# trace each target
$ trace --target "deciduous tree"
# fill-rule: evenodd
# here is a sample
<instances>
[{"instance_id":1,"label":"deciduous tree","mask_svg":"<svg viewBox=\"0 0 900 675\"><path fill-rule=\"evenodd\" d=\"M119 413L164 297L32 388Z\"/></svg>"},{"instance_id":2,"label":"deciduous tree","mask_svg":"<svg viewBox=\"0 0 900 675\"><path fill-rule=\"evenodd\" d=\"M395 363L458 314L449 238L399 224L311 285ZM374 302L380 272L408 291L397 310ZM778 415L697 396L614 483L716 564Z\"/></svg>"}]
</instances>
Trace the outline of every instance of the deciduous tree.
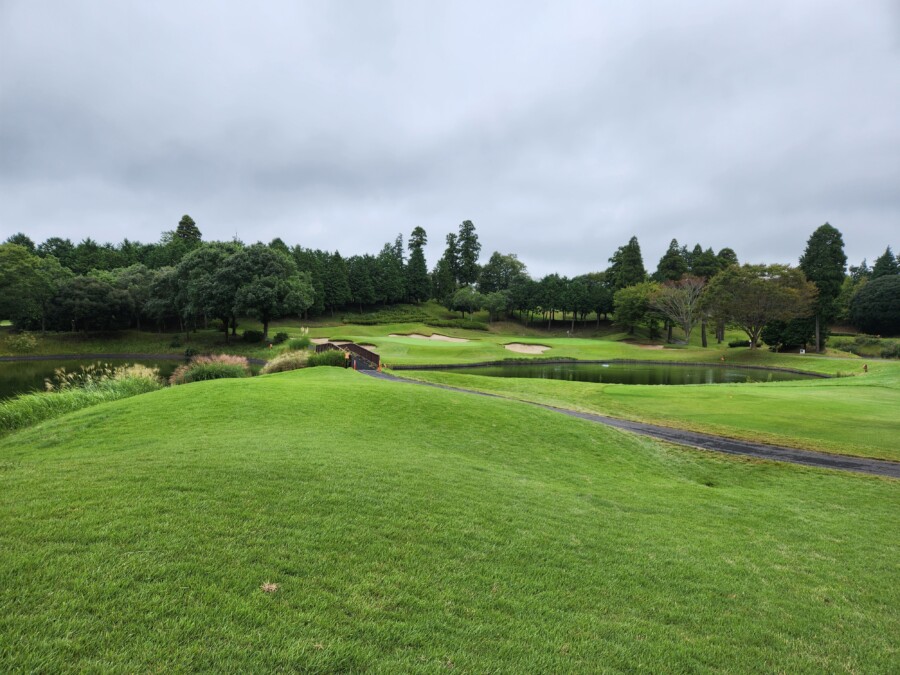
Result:
<instances>
[{"instance_id":1,"label":"deciduous tree","mask_svg":"<svg viewBox=\"0 0 900 675\"><path fill-rule=\"evenodd\" d=\"M480 292L487 294L499 291L508 290L513 284L517 278L527 274L526 266L519 260L515 254L502 254L495 251L491 256L489 260L481 269L478 285Z\"/></svg>"},{"instance_id":2,"label":"deciduous tree","mask_svg":"<svg viewBox=\"0 0 900 675\"><path fill-rule=\"evenodd\" d=\"M259 243L235 253L225 262L224 269L234 273L236 277L245 280L238 289L235 298L235 308L238 313L244 312L257 318L263 325L263 335L268 338L268 328L271 320L291 315L299 316L313 301L313 288L308 275L300 272L291 258Z\"/></svg>"},{"instance_id":3,"label":"deciduous tree","mask_svg":"<svg viewBox=\"0 0 900 675\"><path fill-rule=\"evenodd\" d=\"M710 281L704 301L705 305L714 312L728 319L747 333L751 348L755 349L763 329L768 322L775 320L785 321L808 315L816 296L816 287L804 277L802 270L784 265L746 265L732 266L722 271Z\"/></svg>"},{"instance_id":4,"label":"deciduous tree","mask_svg":"<svg viewBox=\"0 0 900 675\"><path fill-rule=\"evenodd\" d=\"M662 284L650 297L650 305L666 319L681 328L685 337L685 341L689 343L692 330L700 318L701 300L705 282L701 277L689 276L675 281L668 281Z\"/></svg>"},{"instance_id":5,"label":"deciduous tree","mask_svg":"<svg viewBox=\"0 0 900 675\"><path fill-rule=\"evenodd\" d=\"M72 277L71 272L60 265L57 259L51 256L43 257L33 254L25 247L15 244L2 244L0 248L0 316L11 319L19 326L33 324L40 325L42 331L46 330L46 322L50 302L57 293L61 283Z\"/></svg>"},{"instance_id":6,"label":"deciduous tree","mask_svg":"<svg viewBox=\"0 0 900 675\"><path fill-rule=\"evenodd\" d=\"M659 289L659 285L655 282L643 282L617 290L614 295L614 302L615 322L627 328L629 334L634 334L637 326L649 320L651 309L650 301Z\"/></svg>"}]
</instances>

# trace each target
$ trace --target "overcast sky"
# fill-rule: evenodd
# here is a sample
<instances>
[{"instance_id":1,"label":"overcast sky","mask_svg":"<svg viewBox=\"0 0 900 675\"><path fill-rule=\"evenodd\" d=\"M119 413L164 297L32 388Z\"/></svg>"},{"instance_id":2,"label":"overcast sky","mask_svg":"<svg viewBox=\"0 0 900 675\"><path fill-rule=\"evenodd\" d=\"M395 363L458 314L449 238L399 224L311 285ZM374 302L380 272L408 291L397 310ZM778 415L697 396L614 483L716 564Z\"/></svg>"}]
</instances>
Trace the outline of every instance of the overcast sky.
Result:
<instances>
[{"instance_id":1,"label":"overcast sky","mask_svg":"<svg viewBox=\"0 0 900 675\"><path fill-rule=\"evenodd\" d=\"M475 222L485 261L493 250L517 253L535 277L554 271L570 275L604 269L613 251L635 234L651 271L670 241L736 250L742 262L796 262L811 232L827 220L842 232L851 263L900 247L900 4L899 0L706 2L346 2L173 2L0 0L0 240L20 230L38 242L50 237L156 241L188 212L208 239L272 240L352 254L378 251L384 243L421 225L429 233L428 265L440 257L445 236L467 218Z\"/></svg>"}]
</instances>

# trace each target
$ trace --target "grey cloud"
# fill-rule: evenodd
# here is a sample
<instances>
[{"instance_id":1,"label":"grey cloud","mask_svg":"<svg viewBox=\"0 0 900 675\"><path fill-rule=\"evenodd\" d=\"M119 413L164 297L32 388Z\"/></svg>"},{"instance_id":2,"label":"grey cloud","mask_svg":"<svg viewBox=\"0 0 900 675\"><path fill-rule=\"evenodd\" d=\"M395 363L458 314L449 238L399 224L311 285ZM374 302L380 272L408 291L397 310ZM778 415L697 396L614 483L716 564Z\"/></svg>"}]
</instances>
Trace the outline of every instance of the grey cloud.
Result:
<instances>
[{"instance_id":1,"label":"grey cloud","mask_svg":"<svg viewBox=\"0 0 900 675\"><path fill-rule=\"evenodd\" d=\"M19 0L0 7L0 235L23 229L37 240L52 236L155 240L187 211L209 238L272 239L359 254L421 224L430 233L429 261L440 255L445 234L467 217L476 223L487 257L493 249L518 253L534 274L601 270L614 249L636 234L651 269L673 236L684 244L735 248L742 259L796 261L810 232L827 219L843 231L851 261L874 256L895 241L900 212L900 53L898 12L891 2L764 2L751 5L643 3L614 8L589 3L266 3L259 8L221 3L62 3L52 6Z\"/></svg>"}]
</instances>

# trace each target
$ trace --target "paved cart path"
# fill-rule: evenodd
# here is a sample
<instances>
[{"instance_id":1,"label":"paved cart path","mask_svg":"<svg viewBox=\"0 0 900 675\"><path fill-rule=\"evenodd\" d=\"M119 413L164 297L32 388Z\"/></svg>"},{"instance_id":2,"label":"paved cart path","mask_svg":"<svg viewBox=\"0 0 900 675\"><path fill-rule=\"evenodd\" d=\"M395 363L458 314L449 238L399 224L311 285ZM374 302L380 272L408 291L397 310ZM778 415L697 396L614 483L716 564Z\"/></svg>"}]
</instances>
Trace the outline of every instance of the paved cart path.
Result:
<instances>
[{"instance_id":1,"label":"paved cart path","mask_svg":"<svg viewBox=\"0 0 900 675\"><path fill-rule=\"evenodd\" d=\"M834 454L752 442L644 423L625 420L592 413L580 412L462 388L411 380L384 373L366 371L367 375L384 380L407 384L427 386L476 395L517 401L573 417L622 429L677 444L705 450L831 469L863 473L900 479L900 462Z\"/></svg>"}]
</instances>

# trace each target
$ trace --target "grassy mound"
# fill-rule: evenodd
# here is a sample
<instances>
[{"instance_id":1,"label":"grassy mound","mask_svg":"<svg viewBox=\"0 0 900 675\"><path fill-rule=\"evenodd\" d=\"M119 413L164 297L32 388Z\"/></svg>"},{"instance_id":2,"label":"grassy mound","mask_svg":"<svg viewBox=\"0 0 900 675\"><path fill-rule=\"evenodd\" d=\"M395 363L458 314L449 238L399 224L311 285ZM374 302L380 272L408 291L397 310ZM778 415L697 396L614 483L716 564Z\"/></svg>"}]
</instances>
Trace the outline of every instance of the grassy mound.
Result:
<instances>
[{"instance_id":1,"label":"grassy mound","mask_svg":"<svg viewBox=\"0 0 900 675\"><path fill-rule=\"evenodd\" d=\"M401 671L434 670L537 672L608 669L686 670L887 671L896 663L900 618L896 481L729 459L669 447L521 404L377 380L343 369L319 368L264 377L196 383L90 408L0 440L0 665L5 670Z\"/></svg>"}]
</instances>

